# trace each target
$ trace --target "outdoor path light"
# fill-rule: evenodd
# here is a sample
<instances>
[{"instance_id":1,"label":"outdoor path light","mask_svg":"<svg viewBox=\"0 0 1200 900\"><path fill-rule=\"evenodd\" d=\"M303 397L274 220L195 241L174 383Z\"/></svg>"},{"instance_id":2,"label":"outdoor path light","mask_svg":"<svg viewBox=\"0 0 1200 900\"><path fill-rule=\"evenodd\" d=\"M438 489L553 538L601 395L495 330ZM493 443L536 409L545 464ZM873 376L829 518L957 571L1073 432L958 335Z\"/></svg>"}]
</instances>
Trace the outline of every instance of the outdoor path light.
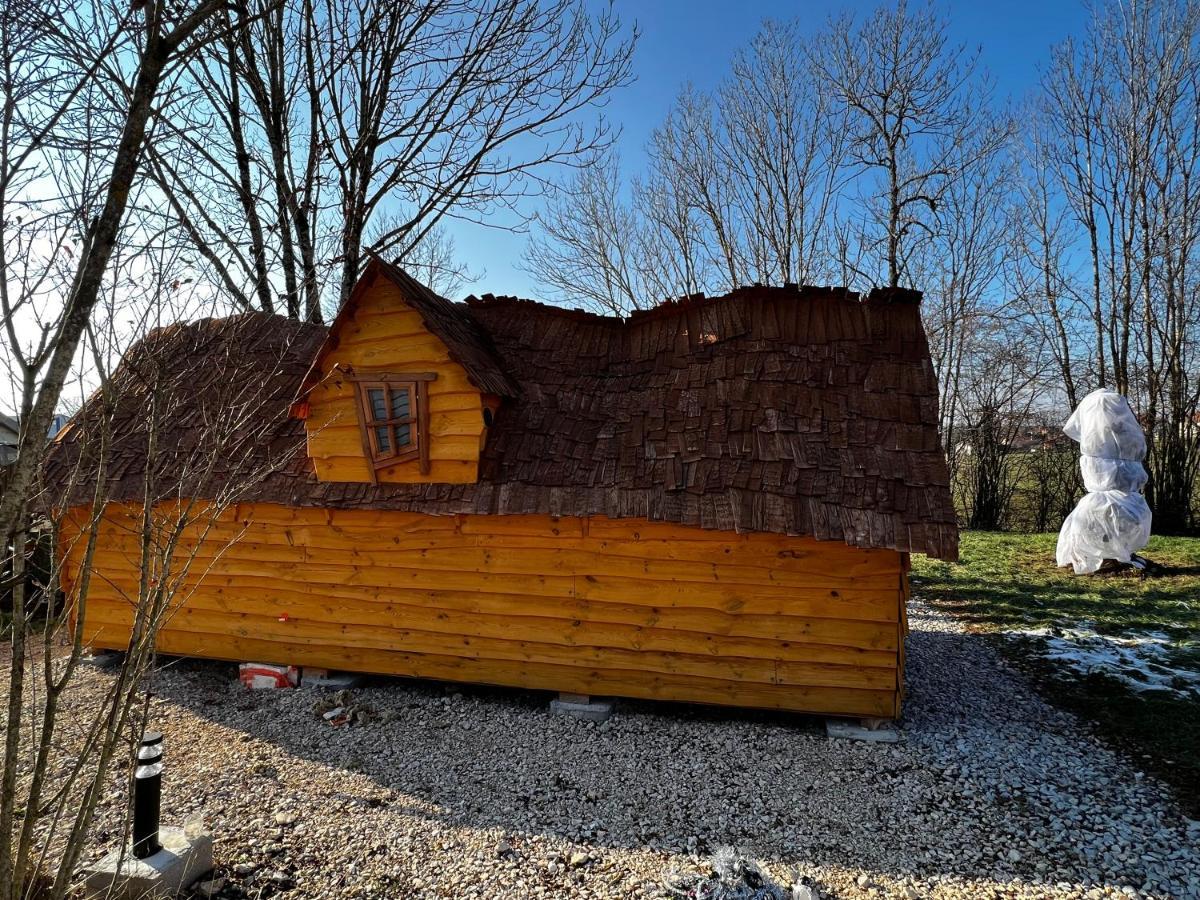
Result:
<instances>
[{"instance_id":1,"label":"outdoor path light","mask_svg":"<svg viewBox=\"0 0 1200 900\"><path fill-rule=\"evenodd\" d=\"M201 876L213 870L212 837L203 827L176 827L160 824L161 785L163 764L163 735L157 731L147 730L142 734L136 753L132 792L132 847L121 845L113 848L104 856L81 867L83 897L87 900L143 900L179 896Z\"/></svg>"},{"instance_id":2,"label":"outdoor path light","mask_svg":"<svg viewBox=\"0 0 1200 900\"><path fill-rule=\"evenodd\" d=\"M137 765L134 776L133 797L133 855L140 860L153 855L162 849L159 840L163 744L162 733L155 731L145 731L137 755Z\"/></svg>"}]
</instances>

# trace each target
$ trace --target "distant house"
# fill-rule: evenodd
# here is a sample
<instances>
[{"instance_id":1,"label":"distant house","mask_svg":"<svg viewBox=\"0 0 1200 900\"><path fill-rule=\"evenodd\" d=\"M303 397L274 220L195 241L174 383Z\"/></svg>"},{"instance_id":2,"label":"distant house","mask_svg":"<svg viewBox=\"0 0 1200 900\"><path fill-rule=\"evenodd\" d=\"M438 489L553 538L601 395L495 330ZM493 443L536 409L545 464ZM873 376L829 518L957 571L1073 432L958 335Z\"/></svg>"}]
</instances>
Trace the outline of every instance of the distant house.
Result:
<instances>
[{"instance_id":1,"label":"distant house","mask_svg":"<svg viewBox=\"0 0 1200 900\"><path fill-rule=\"evenodd\" d=\"M1063 433L1061 424L1047 424L1043 422L1026 426L1011 440L1008 447L1010 453L1043 453L1055 451L1070 451L1073 455L1077 452L1075 443Z\"/></svg>"},{"instance_id":2,"label":"distant house","mask_svg":"<svg viewBox=\"0 0 1200 900\"><path fill-rule=\"evenodd\" d=\"M293 664L550 690L877 717L897 716L902 696L909 552L956 559L957 533L937 424L937 389L915 292L751 287L718 298L689 298L619 319L492 295L451 304L385 261L374 259L329 329L256 312L164 328L131 351L113 383L132 397L115 420L111 492L114 501L102 526L87 608L86 637L100 647L125 646L133 609L121 593L136 584L137 532L122 525L140 500L146 438L136 363L151 348L175 365L183 390L163 427L161 466L170 467L169 447L202 445L227 368L212 361L236 360L236 377L267 386L256 420L271 427L251 450L270 472L211 534L241 538L222 553L200 546L204 575L158 637L160 650L176 654ZM60 442L59 466L72 459L73 429ZM225 486L219 477L191 490L212 497ZM77 563L67 560L65 586L77 584Z\"/></svg>"},{"instance_id":3,"label":"distant house","mask_svg":"<svg viewBox=\"0 0 1200 900\"><path fill-rule=\"evenodd\" d=\"M0 465L9 465L15 460L19 444L20 430L19 420L4 413L0 413ZM67 414L59 413L54 416L48 429L47 438L53 438L67 424L70 418Z\"/></svg>"},{"instance_id":4,"label":"distant house","mask_svg":"<svg viewBox=\"0 0 1200 900\"><path fill-rule=\"evenodd\" d=\"M0 413L0 465L9 465L15 460L19 441L19 424L18 420L4 413Z\"/></svg>"},{"instance_id":5,"label":"distant house","mask_svg":"<svg viewBox=\"0 0 1200 900\"><path fill-rule=\"evenodd\" d=\"M1047 423L1045 415L1022 415L1008 414L998 420L992 437L1000 442L1000 451L1004 454L1021 454L1069 450L1074 453L1075 444L1063 433L1059 424ZM977 436L974 429L960 426L958 430L961 437L954 442L954 452L965 457L972 457L977 452ZM985 442L983 446L992 446Z\"/></svg>"}]
</instances>

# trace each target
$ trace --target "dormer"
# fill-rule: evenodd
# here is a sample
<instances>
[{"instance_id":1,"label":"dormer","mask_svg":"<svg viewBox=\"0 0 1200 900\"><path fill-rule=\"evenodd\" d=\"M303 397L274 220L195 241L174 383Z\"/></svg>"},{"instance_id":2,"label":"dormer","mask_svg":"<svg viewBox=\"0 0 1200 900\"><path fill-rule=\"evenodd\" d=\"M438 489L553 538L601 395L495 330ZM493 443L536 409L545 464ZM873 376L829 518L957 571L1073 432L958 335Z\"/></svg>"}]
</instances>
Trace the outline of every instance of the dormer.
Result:
<instances>
[{"instance_id":1,"label":"dormer","mask_svg":"<svg viewBox=\"0 0 1200 900\"><path fill-rule=\"evenodd\" d=\"M501 368L485 333L475 324L466 308L442 298L395 266L372 256L348 301L339 312L304 381L293 410L305 422L308 453L319 481L362 483L471 483L478 480L479 459L492 418L505 398L516 396L516 386Z\"/></svg>"}]
</instances>

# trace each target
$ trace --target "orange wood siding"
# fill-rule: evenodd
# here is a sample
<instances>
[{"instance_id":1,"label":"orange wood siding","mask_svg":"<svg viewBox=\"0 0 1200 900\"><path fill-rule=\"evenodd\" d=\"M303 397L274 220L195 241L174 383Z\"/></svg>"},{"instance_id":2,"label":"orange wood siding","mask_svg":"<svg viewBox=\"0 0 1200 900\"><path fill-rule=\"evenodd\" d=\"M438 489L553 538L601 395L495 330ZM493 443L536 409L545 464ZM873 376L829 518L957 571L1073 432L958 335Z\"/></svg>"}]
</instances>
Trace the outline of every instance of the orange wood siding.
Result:
<instances>
[{"instance_id":1,"label":"orange wood siding","mask_svg":"<svg viewBox=\"0 0 1200 900\"><path fill-rule=\"evenodd\" d=\"M767 534L739 535L636 520L556 519L543 516L432 516L400 512L297 509L271 505L243 505L218 521L196 552L188 589L158 641L163 652L233 660L274 662L550 690L890 718L899 712L904 572L900 553ZM122 593L136 595L139 551L128 508L113 507L102 524L86 618L87 638L100 647L121 647L127 639L133 609Z\"/></svg>"},{"instance_id":2,"label":"orange wood siding","mask_svg":"<svg viewBox=\"0 0 1200 900\"><path fill-rule=\"evenodd\" d=\"M478 463L485 431L483 416L485 400L458 364L452 361L444 343L426 330L418 313L406 306L399 290L388 280L379 278L363 298L353 319L340 330L338 344L323 362L323 381L310 393L306 427L308 452L319 480L362 483L371 481L370 469L363 450L354 384L334 371L334 366L351 367L358 373L436 373L436 379L428 384L430 472L422 476L417 461L403 462L378 471L379 482L406 482L470 483L477 480Z\"/></svg>"}]
</instances>

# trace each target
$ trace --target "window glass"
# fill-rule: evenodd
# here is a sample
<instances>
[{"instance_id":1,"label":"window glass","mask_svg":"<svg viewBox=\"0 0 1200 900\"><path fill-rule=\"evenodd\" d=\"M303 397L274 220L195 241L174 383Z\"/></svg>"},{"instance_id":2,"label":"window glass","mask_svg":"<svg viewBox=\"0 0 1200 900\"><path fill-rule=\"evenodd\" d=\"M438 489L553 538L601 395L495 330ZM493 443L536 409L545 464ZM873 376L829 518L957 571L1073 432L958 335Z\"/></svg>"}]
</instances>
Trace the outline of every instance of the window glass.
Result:
<instances>
[{"instance_id":1,"label":"window glass","mask_svg":"<svg viewBox=\"0 0 1200 900\"><path fill-rule=\"evenodd\" d=\"M388 419L384 388L373 388L368 390L368 394L372 413L372 418L376 420Z\"/></svg>"},{"instance_id":2,"label":"window glass","mask_svg":"<svg viewBox=\"0 0 1200 900\"><path fill-rule=\"evenodd\" d=\"M376 441L379 452L385 454L391 452L391 444L389 432L391 430L385 426L375 428Z\"/></svg>"},{"instance_id":3,"label":"window glass","mask_svg":"<svg viewBox=\"0 0 1200 900\"><path fill-rule=\"evenodd\" d=\"M391 391L391 418L406 418L410 417L410 398L408 389L402 388L393 388Z\"/></svg>"},{"instance_id":4,"label":"window glass","mask_svg":"<svg viewBox=\"0 0 1200 900\"><path fill-rule=\"evenodd\" d=\"M370 445L369 452L376 467L385 466L395 461L402 461L417 454L423 437L417 421L418 385L413 382L399 381L377 381L359 384L359 412L361 428Z\"/></svg>"}]
</instances>

